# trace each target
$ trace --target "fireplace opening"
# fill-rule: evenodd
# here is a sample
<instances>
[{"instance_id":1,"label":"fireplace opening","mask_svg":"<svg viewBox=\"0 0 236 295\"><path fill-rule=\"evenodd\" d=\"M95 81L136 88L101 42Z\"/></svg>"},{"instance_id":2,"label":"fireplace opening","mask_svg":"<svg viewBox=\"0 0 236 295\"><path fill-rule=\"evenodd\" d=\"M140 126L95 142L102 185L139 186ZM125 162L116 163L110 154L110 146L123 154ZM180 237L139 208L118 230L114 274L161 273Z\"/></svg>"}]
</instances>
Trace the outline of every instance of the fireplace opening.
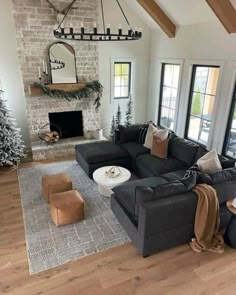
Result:
<instances>
[{"instance_id":1,"label":"fireplace opening","mask_svg":"<svg viewBox=\"0 0 236 295\"><path fill-rule=\"evenodd\" d=\"M63 112L49 113L49 120L50 124L54 124L60 128L62 136L62 138L66 138L82 136L84 135L83 130L83 122L82 111L69 111L67 112ZM57 131L57 128L52 125L50 127L51 131Z\"/></svg>"}]
</instances>

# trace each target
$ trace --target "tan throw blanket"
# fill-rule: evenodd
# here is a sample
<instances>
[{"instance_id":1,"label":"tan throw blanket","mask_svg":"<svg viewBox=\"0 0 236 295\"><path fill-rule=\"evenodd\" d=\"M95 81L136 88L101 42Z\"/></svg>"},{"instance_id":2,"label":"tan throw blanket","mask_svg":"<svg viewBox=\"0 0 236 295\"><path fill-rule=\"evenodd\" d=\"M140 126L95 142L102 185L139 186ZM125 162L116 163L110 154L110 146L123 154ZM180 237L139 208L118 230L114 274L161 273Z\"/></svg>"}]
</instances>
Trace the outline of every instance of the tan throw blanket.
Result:
<instances>
[{"instance_id":1,"label":"tan throw blanket","mask_svg":"<svg viewBox=\"0 0 236 295\"><path fill-rule=\"evenodd\" d=\"M199 184L192 190L197 194L198 198L198 202L196 212L194 229L196 238L192 239L190 243L191 248L196 252L201 252L205 250L211 251L219 253L224 253L224 242L222 234L220 234L219 229L220 223L219 208L219 204L216 192L214 188L206 184Z\"/></svg>"}]
</instances>

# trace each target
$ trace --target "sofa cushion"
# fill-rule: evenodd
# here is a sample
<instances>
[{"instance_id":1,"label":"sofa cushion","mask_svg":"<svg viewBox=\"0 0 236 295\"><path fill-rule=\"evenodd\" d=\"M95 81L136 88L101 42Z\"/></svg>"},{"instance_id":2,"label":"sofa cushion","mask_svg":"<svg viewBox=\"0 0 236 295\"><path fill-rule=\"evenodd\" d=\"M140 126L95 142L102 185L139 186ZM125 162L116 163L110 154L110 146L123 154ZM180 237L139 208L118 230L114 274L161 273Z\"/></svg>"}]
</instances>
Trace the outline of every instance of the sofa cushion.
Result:
<instances>
[{"instance_id":1,"label":"sofa cushion","mask_svg":"<svg viewBox=\"0 0 236 295\"><path fill-rule=\"evenodd\" d=\"M236 185L236 181L234 180L230 181L229 181L222 183L213 184L212 187L216 189L217 195L219 202L220 205L224 204L227 201L234 198L235 197Z\"/></svg>"},{"instance_id":2,"label":"sofa cushion","mask_svg":"<svg viewBox=\"0 0 236 295\"><path fill-rule=\"evenodd\" d=\"M143 125L139 124L135 124L135 125L128 126L128 127L121 125L118 126L119 132L119 141L120 143L133 142L138 142L139 137L140 129Z\"/></svg>"},{"instance_id":3,"label":"sofa cushion","mask_svg":"<svg viewBox=\"0 0 236 295\"><path fill-rule=\"evenodd\" d=\"M129 142L121 144L121 147L127 151L130 156L133 160L139 155L146 154L150 152L151 151L143 146L143 145L136 142Z\"/></svg>"},{"instance_id":4,"label":"sofa cushion","mask_svg":"<svg viewBox=\"0 0 236 295\"><path fill-rule=\"evenodd\" d=\"M210 175L211 181L212 184L216 184L220 183L227 182L234 180L236 180L236 168L228 168L230 169L225 169Z\"/></svg>"},{"instance_id":5,"label":"sofa cushion","mask_svg":"<svg viewBox=\"0 0 236 295\"><path fill-rule=\"evenodd\" d=\"M84 158L85 161L90 164L93 163L97 163L107 161L124 158L128 158L129 156L126 150L114 143L110 142L103 141L105 142L92 143L84 144L80 144L75 147L77 153Z\"/></svg>"},{"instance_id":6,"label":"sofa cushion","mask_svg":"<svg viewBox=\"0 0 236 295\"><path fill-rule=\"evenodd\" d=\"M185 174L186 174L186 170L184 169L180 170L178 170L176 171L163 174L160 176L169 182L176 180L180 180L180 179L184 178Z\"/></svg>"},{"instance_id":7,"label":"sofa cushion","mask_svg":"<svg viewBox=\"0 0 236 295\"><path fill-rule=\"evenodd\" d=\"M119 186L115 187L112 189L116 195L116 197L119 201L134 218L135 218L135 191L137 186L153 187L159 185L166 183L167 181L159 177L150 177L152 178L147 178L128 182Z\"/></svg>"},{"instance_id":8,"label":"sofa cushion","mask_svg":"<svg viewBox=\"0 0 236 295\"><path fill-rule=\"evenodd\" d=\"M141 155L137 157L136 162L137 172L139 177L146 177L159 176L166 173L176 171L176 170L187 169L187 165L183 162L179 160L174 158L162 159L149 154L144 154L146 155Z\"/></svg>"},{"instance_id":9,"label":"sofa cushion","mask_svg":"<svg viewBox=\"0 0 236 295\"><path fill-rule=\"evenodd\" d=\"M169 144L169 148L168 153L169 151L169 156L173 157L185 163L189 167L194 163L199 146L199 145L188 140L179 137L173 133L171 134L170 135Z\"/></svg>"}]
</instances>

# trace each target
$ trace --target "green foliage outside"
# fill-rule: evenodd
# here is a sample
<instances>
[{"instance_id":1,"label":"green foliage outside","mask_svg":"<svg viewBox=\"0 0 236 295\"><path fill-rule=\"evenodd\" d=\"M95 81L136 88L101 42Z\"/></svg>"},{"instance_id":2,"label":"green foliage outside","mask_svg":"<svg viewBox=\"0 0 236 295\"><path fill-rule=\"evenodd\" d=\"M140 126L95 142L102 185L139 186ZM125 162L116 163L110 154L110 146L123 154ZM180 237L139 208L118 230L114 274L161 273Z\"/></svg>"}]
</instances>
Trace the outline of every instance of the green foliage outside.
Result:
<instances>
[{"instance_id":1,"label":"green foliage outside","mask_svg":"<svg viewBox=\"0 0 236 295\"><path fill-rule=\"evenodd\" d=\"M193 99L191 112L193 115L197 115L201 114L202 106L201 98L200 89L199 90L198 88L197 93L194 94Z\"/></svg>"}]
</instances>

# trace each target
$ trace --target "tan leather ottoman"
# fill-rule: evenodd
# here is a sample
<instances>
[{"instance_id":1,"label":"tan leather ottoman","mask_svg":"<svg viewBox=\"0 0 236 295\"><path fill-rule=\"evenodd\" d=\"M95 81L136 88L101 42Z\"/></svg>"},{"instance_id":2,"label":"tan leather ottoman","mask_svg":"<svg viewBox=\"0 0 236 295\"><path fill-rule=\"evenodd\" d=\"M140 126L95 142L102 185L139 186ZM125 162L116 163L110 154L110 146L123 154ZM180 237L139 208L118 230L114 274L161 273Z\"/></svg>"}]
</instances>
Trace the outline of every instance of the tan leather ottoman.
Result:
<instances>
[{"instance_id":1,"label":"tan leather ottoman","mask_svg":"<svg viewBox=\"0 0 236 295\"><path fill-rule=\"evenodd\" d=\"M50 195L54 193L58 193L63 192L70 190L72 190L72 183L70 179L67 175L63 173L58 173L60 174L44 175L42 178L42 189L43 195L46 201L49 202L50 202Z\"/></svg>"},{"instance_id":2,"label":"tan leather ottoman","mask_svg":"<svg viewBox=\"0 0 236 295\"><path fill-rule=\"evenodd\" d=\"M55 225L58 226L74 223L75 223L84 219L84 201L79 192L75 190L71 190L66 192L58 193L51 195L50 207L51 213L51 217Z\"/></svg>"}]
</instances>

